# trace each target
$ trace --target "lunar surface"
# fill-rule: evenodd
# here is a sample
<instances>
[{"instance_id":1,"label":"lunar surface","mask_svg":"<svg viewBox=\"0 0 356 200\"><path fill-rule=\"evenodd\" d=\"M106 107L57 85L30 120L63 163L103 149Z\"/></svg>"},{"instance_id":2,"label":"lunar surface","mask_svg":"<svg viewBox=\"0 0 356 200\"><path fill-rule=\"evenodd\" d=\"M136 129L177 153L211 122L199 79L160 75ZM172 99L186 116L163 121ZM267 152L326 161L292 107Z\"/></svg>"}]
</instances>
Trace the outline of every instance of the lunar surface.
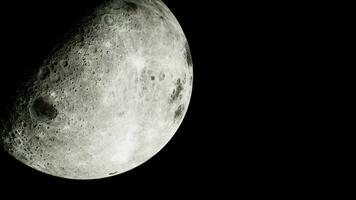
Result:
<instances>
[{"instance_id":1,"label":"lunar surface","mask_svg":"<svg viewBox=\"0 0 356 200\"><path fill-rule=\"evenodd\" d=\"M187 110L192 90L193 72L192 59L186 38L177 20L167 7L159 0L112 0L104 3L83 19L81 23L66 35L62 43L56 47L17 92L16 101L10 106L11 110L8 118L2 120L0 128L1 143L5 150L19 161L42 172L59 177L74 179L96 179L120 174L140 165L152 157L164 147L175 133L180 125Z\"/></svg>"}]
</instances>

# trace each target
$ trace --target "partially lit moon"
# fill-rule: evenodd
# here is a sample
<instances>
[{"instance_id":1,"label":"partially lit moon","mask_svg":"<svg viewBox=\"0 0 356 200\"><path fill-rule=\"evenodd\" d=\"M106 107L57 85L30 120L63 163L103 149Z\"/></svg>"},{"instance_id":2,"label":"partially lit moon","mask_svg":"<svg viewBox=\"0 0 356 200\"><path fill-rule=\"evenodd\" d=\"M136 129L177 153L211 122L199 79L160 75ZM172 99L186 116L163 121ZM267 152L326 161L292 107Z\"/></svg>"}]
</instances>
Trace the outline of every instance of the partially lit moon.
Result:
<instances>
[{"instance_id":1,"label":"partially lit moon","mask_svg":"<svg viewBox=\"0 0 356 200\"><path fill-rule=\"evenodd\" d=\"M179 23L167 7L159 0L113 0L103 4L89 15L65 37L64 42L53 50L29 79L19 90L8 119L2 121L1 142L5 150L21 162L42 172L59 177L75 179L94 179L107 177L125 172L142 164L162 149L174 135L180 125L187 110L192 91L193 69L189 46Z\"/></svg>"}]
</instances>

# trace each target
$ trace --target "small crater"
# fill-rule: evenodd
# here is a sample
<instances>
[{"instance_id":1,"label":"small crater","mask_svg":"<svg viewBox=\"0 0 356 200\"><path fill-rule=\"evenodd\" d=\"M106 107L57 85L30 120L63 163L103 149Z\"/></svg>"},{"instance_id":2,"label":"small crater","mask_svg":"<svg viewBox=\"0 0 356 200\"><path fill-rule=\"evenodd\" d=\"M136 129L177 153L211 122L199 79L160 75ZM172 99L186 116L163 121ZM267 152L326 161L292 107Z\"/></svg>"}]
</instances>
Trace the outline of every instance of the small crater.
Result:
<instances>
[{"instance_id":1,"label":"small crater","mask_svg":"<svg viewBox=\"0 0 356 200\"><path fill-rule=\"evenodd\" d=\"M52 105L49 101L42 97L39 97L33 102L32 109L33 112L38 119L51 120L55 119L58 114L58 112L54 105Z\"/></svg>"},{"instance_id":2,"label":"small crater","mask_svg":"<svg viewBox=\"0 0 356 200\"><path fill-rule=\"evenodd\" d=\"M103 18L103 20L106 25L111 26L114 24L114 18L110 15L106 14L108 15L104 15Z\"/></svg>"},{"instance_id":3,"label":"small crater","mask_svg":"<svg viewBox=\"0 0 356 200\"><path fill-rule=\"evenodd\" d=\"M181 118L183 114L184 109L184 105L180 105L175 112L174 117L176 120L182 119Z\"/></svg>"},{"instance_id":4,"label":"small crater","mask_svg":"<svg viewBox=\"0 0 356 200\"><path fill-rule=\"evenodd\" d=\"M118 173L118 171L113 172L109 173L110 176L114 175Z\"/></svg>"},{"instance_id":5,"label":"small crater","mask_svg":"<svg viewBox=\"0 0 356 200\"><path fill-rule=\"evenodd\" d=\"M155 76L151 76L151 80L154 81L155 80Z\"/></svg>"},{"instance_id":6,"label":"small crater","mask_svg":"<svg viewBox=\"0 0 356 200\"><path fill-rule=\"evenodd\" d=\"M62 67L67 67L68 65L68 61L66 60L62 60L61 59L60 64Z\"/></svg>"},{"instance_id":7,"label":"small crater","mask_svg":"<svg viewBox=\"0 0 356 200\"><path fill-rule=\"evenodd\" d=\"M165 73L161 72L159 75L159 80L162 81L165 79Z\"/></svg>"}]
</instances>

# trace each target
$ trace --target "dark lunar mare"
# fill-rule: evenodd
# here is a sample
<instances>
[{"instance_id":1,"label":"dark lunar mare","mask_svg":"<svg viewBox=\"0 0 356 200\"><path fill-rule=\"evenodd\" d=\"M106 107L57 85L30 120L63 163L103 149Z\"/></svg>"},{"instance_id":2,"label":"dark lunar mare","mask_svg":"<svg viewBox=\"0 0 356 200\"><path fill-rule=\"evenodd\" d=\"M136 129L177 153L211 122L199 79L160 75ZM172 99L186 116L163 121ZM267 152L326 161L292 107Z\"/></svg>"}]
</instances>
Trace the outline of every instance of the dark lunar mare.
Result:
<instances>
[{"instance_id":1,"label":"dark lunar mare","mask_svg":"<svg viewBox=\"0 0 356 200\"><path fill-rule=\"evenodd\" d=\"M178 79L176 83L176 90L175 88L171 96L170 101L172 103L176 101L180 95L183 90L183 84L181 83L181 79Z\"/></svg>"},{"instance_id":2,"label":"dark lunar mare","mask_svg":"<svg viewBox=\"0 0 356 200\"><path fill-rule=\"evenodd\" d=\"M176 119L174 120L180 120L183 115L184 109L185 109L184 105L179 105L179 106L175 112L174 118Z\"/></svg>"},{"instance_id":3,"label":"dark lunar mare","mask_svg":"<svg viewBox=\"0 0 356 200\"><path fill-rule=\"evenodd\" d=\"M54 106L44 98L43 97L39 97L33 102L32 109L38 118L41 119L51 120L55 119L58 114L58 112Z\"/></svg>"}]
</instances>

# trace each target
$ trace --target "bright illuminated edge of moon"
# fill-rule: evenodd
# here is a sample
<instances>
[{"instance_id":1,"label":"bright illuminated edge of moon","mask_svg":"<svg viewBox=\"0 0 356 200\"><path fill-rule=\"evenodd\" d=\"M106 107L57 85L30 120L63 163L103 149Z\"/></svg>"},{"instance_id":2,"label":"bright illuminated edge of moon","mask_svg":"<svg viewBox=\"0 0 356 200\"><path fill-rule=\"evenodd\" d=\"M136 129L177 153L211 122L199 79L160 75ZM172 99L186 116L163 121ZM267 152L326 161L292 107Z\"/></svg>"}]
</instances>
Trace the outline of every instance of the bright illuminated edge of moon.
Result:
<instances>
[{"instance_id":1,"label":"bright illuminated edge of moon","mask_svg":"<svg viewBox=\"0 0 356 200\"><path fill-rule=\"evenodd\" d=\"M115 0L98 8L83 24L80 28L84 34L77 34L74 30L65 44L60 48L53 51L40 69L37 76L27 82L20 91L17 100L14 104L14 111L4 125L1 142L9 153L21 162L42 172L58 177L74 179L97 179L119 174L135 168L145 162L157 153L167 144L179 127L187 111L192 91L193 71L189 47L183 32L174 16L161 1L149 0L140 1L130 0ZM45 75L48 68L50 73Z\"/></svg>"}]
</instances>

